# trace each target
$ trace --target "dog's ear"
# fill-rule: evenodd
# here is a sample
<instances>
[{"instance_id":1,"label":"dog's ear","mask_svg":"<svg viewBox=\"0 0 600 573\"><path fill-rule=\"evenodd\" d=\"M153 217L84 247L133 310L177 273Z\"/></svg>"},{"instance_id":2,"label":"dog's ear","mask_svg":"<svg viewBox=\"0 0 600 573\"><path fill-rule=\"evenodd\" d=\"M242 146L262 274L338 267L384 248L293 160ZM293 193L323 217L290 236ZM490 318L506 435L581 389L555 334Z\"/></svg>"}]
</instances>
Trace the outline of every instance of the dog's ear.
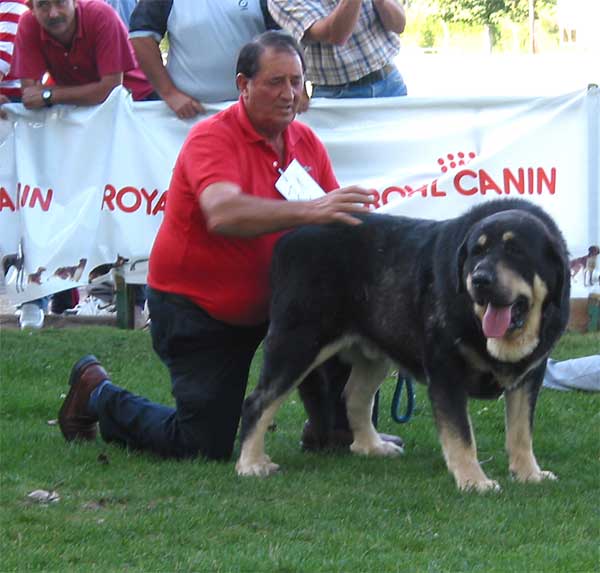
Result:
<instances>
[{"instance_id":1,"label":"dog's ear","mask_svg":"<svg viewBox=\"0 0 600 573\"><path fill-rule=\"evenodd\" d=\"M466 260L467 254L467 248L468 234L467 236L457 250L455 256L455 268L456 272L455 279L455 289L458 294L464 292L464 286L463 277L464 265Z\"/></svg>"}]
</instances>

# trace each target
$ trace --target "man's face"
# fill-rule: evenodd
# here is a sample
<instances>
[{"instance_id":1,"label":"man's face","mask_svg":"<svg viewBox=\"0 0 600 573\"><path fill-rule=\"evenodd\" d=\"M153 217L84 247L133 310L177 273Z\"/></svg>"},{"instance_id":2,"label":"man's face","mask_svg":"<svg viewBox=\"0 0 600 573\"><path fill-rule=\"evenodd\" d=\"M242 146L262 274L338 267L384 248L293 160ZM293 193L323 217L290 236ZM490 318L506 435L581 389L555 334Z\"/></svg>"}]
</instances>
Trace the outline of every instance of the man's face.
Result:
<instances>
[{"instance_id":1,"label":"man's face","mask_svg":"<svg viewBox=\"0 0 600 573\"><path fill-rule=\"evenodd\" d=\"M286 51L276 51L271 48L267 48L260 57L258 72L250 79L240 74L238 78L238 83L250 120L259 133L269 136L279 135L293 120L297 112L303 90L304 80L301 61L297 54Z\"/></svg>"},{"instance_id":2,"label":"man's face","mask_svg":"<svg viewBox=\"0 0 600 573\"><path fill-rule=\"evenodd\" d=\"M70 40L76 29L76 15L75 8L76 0L32 0L32 10L40 25L52 36L62 41Z\"/></svg>"}]
</instances>

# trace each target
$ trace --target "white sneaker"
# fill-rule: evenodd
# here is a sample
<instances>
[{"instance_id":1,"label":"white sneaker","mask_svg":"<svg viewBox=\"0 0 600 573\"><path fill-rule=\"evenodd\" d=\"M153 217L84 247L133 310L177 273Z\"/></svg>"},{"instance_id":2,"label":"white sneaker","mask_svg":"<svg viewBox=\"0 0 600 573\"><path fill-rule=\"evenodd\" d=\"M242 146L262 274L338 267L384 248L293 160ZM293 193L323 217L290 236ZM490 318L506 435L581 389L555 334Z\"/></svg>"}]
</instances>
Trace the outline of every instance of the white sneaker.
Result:
<instances>
[{"instance_id":1,"label":"white sneaker","mask_svg":"<svg viewBox=\"0 0 600 573\"><path fill-rule=\"evenodd\" d=\"M38 329L42 328L44 321L44 311L35 304L33 303L25 303L21 306L19 319L21 331L27 328Z\"/></svg>"},{"instance_id":2,"label":"white sneaker","mask_svg":"<svg viewBox=\"0 0 600 573\"><path fill-rule=\"evenodd\" d=\"M98 298L89 295L67 314L74 314L80 316L87 316L110 315L116 313L116 308L114 304L105 302Z\"/></svg>"},{"instance_id":3,"label":"white sneaker","mask_svg":"<svg viewBox=\"0 0 600 573\"><path fill-rule=\"evenodd\" d=\"M141 330L149 328L150 321L148 308L146 303L143 308L135 305L134 310L134 329Z\"/></svg>"}]
</instances>

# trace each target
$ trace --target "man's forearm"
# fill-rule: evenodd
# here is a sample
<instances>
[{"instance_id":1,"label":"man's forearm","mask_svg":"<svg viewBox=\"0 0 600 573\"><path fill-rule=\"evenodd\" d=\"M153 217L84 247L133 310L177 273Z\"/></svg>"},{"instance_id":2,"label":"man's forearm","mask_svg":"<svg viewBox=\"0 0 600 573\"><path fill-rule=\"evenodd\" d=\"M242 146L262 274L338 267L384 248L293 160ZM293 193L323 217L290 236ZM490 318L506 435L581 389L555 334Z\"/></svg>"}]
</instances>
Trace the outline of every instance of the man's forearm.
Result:
<instances>
[{"instance_id":1,"label":"man's forearm","mask_svg":"<svg viewBox=\"0 0 600 573\"><path fill-rule=\"evenodd\" d=\"M373 204L373 198L368 190L357 187L349 187L336 190L326 194L321 198L307 201L289 201L256 197L244 194L235 184L223 182L209 185L200 196L200 206L204 215L207 227L210 232L225 236L250 237L289 229L300 225L339 222L350 224L359 224L359 220L351 215L368 211L367 204Z\"/></svg>"},{"instance_id":2,"label":"man's forearm","mask_svg":"<svg viewBox=\"0 0 600 573\"><path fill-rule=\"evenodd\" d=\"M140 67L158 94L164 99L176 89L176 88L163 63L162 56L159 45L153 37L135 37L130 39L134 49Z\"/></svg>"},{"instance_id":3,"label":"man's forearm","mask_svg":"<svg viewBox=\"0 0 600 573\"><path fill-rule=\"evenodd\" d=\"M406 23L406 18L403 5L397 0L373 0L373 4L385 29L399 34L404 31Z\"/></svg>"},{"instance_id":4,"label":"man's forearm","mask_svg":"<svg viewBox=\"0 0 600 573\"><path fill-rule=\"evenodd\" d=\"M293 204L286 201L279 201L259 198L242 195L235 202L235 206L231 203L221 211L213 213L207 220L207 226L211 232L225 236L246 237L252 237L268 233L277 232L298 226L309 221L308 213L310 206L305 202L297 202Z\"/></svg>"},{"instance_id":5,"label":"man's forearm","mask_svg":"<svg viewBox=\"0 0 600 573\"><path fill-rule=\"evenodd\" d=\"M159 45L153 37L136 37L131 39L139 64L145 75L161 98L177 115L181 119L190 119L200 113L204 113L205 109L200 102L190 95L178 89L163 63Z\"/></svg>"},{"instance_id":6,"label":"man's forearm","mask_svg":"<svg viewBox=\"0 0 600 573\"><path fill-rule=\"evenodd\" d=\"M52 90L51 104L92 105L96 105L104 102L113 89L122 83L123 73L118 73L103 77L100 81L76 86L44 86L40 82L30 79L21 80L22 86L22 101L25 107L29 109L39 109L44 107L45 103L41 96L44 90L48 89Z\"/></svg>"},{"instance_id":7,"label":"man's forearm","mask_svg":"<svg viewBox=\"0 0 600 573\"><path fill-rule=\"evenodd\" d=\"M104 102L115 87L121 84L121 81L105 82L101 81L77 86L52 86L53 95L52 102L58 104L67 104L84 106L91 105L97 105Z\"/></svg>"},{"instance_id":8,"label":"man's forearm","mask_svg":"<svg viewBox=\"0 0 600 573\"><path fill-rule=\"evenodd\" d=\"M337 45L344 45L348 40L352 34L357 23L361 8L361 0L340 0L335 8L329 15L313 24L305 33L304 39L311 42L322 42Z\"/></svg>"}]
</instances>

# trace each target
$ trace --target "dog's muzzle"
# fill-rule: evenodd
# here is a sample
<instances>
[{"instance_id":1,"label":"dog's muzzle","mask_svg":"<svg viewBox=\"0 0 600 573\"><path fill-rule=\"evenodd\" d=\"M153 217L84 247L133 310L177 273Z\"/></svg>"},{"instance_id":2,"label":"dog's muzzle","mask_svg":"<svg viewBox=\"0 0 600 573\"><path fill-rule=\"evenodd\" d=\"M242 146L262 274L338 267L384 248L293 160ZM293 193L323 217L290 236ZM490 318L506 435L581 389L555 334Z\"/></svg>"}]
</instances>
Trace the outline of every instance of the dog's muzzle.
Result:
<instances>
[{"instance_id":1,"label":"dog's muzzle","mask_svg":"<svg viewBox=\"0 0 600 573\"><path fill-rule=\"evenodd\" d=\"M483 332L486 338L501 338L511 332L524 326L530 306L528 298L520 293L515 299L509 289L500 288L495 274L487 269L476 269L471 276L471 295L475 303L485 310L481 320Z\"/></svg>"}]
</instances>

